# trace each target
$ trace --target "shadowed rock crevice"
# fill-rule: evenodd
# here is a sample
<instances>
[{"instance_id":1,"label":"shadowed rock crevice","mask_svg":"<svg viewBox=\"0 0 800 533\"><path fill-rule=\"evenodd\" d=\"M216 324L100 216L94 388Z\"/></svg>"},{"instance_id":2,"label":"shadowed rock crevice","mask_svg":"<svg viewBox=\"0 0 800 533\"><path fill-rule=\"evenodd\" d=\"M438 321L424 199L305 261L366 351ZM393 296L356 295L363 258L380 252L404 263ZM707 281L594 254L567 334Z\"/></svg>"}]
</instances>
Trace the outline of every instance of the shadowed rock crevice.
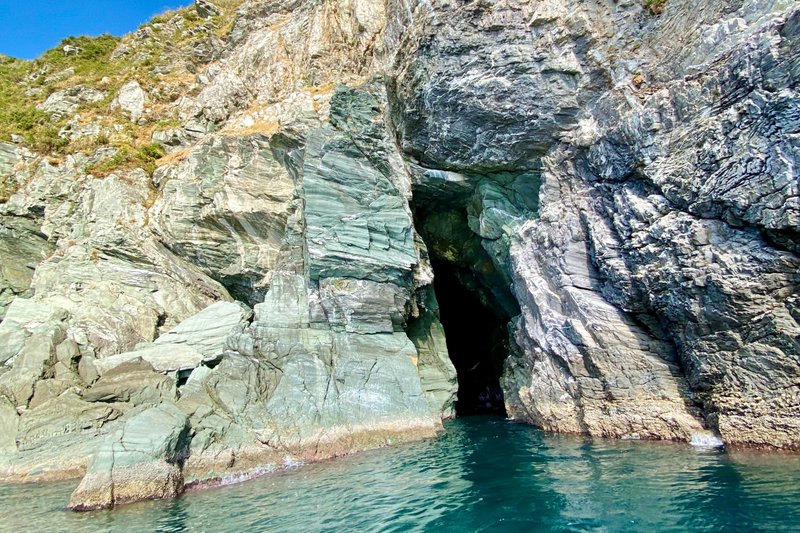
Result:
<instances>
[{"instance_id":1,"label":"shadowed rock crevice","mask_svg":"<svg viewBox=\"0 0 800 533\"><path fill-rule=\"evenodd\" d=\"M433 264L435 279L434 284L450 357L457 372L459 388L455 415L494 414L506 416L503 394L499 381L508 352L508 340L507 325L509 318L499 307L490 307L483 304L477 295L469 290L459 279L456 269L445 261L435 260Z\"/></svg>"},{"instance_id":2,"label":"shadowed rock crevice","mask_svg":"<svg viewBox=\"0 0 800 533\"><path fill-rule=\"evenodd\" d=\"M507 244L501 231L493 240L474 231L484 228L476 221L487 220L484 190L496 182L474 179L469 182L478 184L458 194L435 195L423 188L415 188L413 207L415 224L423 239L432 265L434 277L433 284L450 359L457 372L458 394L455 408L457 416L480 414L493 414L506 415L504 396L500 382L505 362L509 354L509 321L520 313L518 303L511 293L509 276L503 268L502 254L507 253ZM515 207L499 192L495 197L502 200L494 203L502 208L495 209L492 216L502 217ZM443 195L448 201L442 202ZM438 195L440 201L433 200Z\"/></svg>"},{"instance_id":3,"label":"shadowed rock crevice","mask_svg":"<svg viewBox=\"0 0 800 533\"><path fill-rule=\"evenodd\" d=\"M91 508L178 494L187 484L229 483L287 465L435 435L454 411L460 381L459 414L497 410L546 430L631 439L656 439L800 449L800 192L797 177L800 124L800 7L784 0L671 0L657 17L638 2L555 0L536 2L374 2L230 0L208 22L209 3L167 14L109 48L101 74L61 66L77 57L54 50L0 84L53 120L38 125L68 142L61 154L37 153L32 133L0 141L0 479L28 481L86 476L72 507Z\"/></svg>"}]
</instances>

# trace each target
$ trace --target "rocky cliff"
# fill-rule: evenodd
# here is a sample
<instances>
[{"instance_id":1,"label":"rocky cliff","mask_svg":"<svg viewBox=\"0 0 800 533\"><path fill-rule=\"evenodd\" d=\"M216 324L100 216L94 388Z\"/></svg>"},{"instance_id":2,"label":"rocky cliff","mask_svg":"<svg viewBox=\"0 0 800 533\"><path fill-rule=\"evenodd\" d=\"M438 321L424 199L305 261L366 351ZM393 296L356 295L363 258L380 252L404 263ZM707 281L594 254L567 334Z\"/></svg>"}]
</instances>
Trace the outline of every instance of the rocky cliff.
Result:
<instances>
[{"instance_id":1,"label":"rocky cliff","mask_svg":"<svg viewBox=\"0 0 800 533\"><path fill-rule=\"evenodd\" d=\"M2 61L2 98L17 112L0 112L0 173L0 476L25 481L84 476L70 506L87 510L180 493L185 486L229 482L296 461L312 460L436 434L470 392L482 392L478 405L501 393L508 416L550 430L610 437L687 441L720 438L725 444L800 449L800 184L796 168L800 146L800 9L791 1L695 0L374 1L198 1L190 8L164 14L125 38L70 39L35 62ZM469 296L486 319L459 322L450 287ZM491 341L486 350L457 343L482 328Z\"/></svg>"}]
</instances>

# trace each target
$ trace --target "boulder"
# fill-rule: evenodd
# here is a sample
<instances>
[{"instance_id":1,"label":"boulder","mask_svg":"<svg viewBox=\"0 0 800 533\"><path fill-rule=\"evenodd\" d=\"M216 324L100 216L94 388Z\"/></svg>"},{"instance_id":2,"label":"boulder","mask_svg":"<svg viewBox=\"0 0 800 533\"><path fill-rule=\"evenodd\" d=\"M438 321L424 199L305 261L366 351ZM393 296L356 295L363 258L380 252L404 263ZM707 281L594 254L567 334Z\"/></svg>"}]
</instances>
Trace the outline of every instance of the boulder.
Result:
<instances>
[{"instance_id":1,"label":"boulder","mask_svg":"<svg viewBox=\"0 0 800 533\"><path fill-rule=\"evenodd\" d=\"M5 319L0 325L0 363L10 367L15 361L17 357L23 354L27 343L44 342L47 338L52 338L68 316L67 312L57 307L25 298L16 298L8 308Z\"/></svg>"},{"instance_id":2,"label":"boulder","mask_svg":"<svg viewBox=\"0 0 800 533\"><path fill-rule=\"evenodd\" d=\"M112 109L120 109L128 115L132 122L136 122L142 116L147 100L147 96L145 92L137 81L132 80L121 87L118 94L111 104Z\"/></svg>"},{"instance_id":3,"label":"boulder","mask_svg":"<svg viewBox=\"0 0 800 533\"><path fill-rule=\"evenodd\" d=\"M157 372L150 363L140 358L136 358L121 364L113 368L100 377L83 395L83 399L88 402L127 402L134 406L144 404L158 404L164 401L176 399L176 380L172 377Z\"/></svg>"},{"instance_id":4,"label":"boulder","mask_svg":"<svg viewBox=\"0 0 800 533\"><path fill-rule=\"evenodd\" d=\"M108 436L95 454L85 476L70 498L69 507L74 510L85 511L107 508L135 501L173 497L181 493L184 485L182 468L190 439L190 430L187 417L171 403L166 403L147 409L133 416L126 421L122 429Z\"/></svg>"},{"instance_id":5,"label":"boulder","mask_svg":"<svg viewBox=\"0 0 800 533\"><path fill-rule=\"evenodd\" d=\"M145 343L138 345L136 350L115 355L94 361L94 366L102 375L117 367L136 359L143 359L158 372L173 372L193 369L204 363L219 361L222 357L228 336L251 317L251 310L241 303L217 302L182 322L152 343Z\"/></svg>"},{"instance_id":6,"label":"boulder","mask_svg":"<svg viewBox=\"0 0 800 533\"><path fill-rule=\"evenodd\" d=\"M215 5L207 0L195 0L194 6L197 13L201 18L210 18L221 14L220 8Z\"/></svg>"},{"instance_id":7,"label":"boulder","mask_svg":"<svg viewBox=\"0 0 800 533\"><path fill-rule=\"evenodd\" d=\"M41 104L37 105L37 108L51 115L52 118L59 119L73 115L80 107L89 104L95 104L105 99L106 93L97 89L81 85L77 85L66 89L56 91L49 95L47 99Z\"/></svg>"},{"instance_id":8,"label":"boulder","mask_svg":"<svg viewBox=\"0 0 800 533\"><path fill-rule=\"evenodd\" d=\"M252 316L252 311L245 305L238 302L217 302L207 307L198 313L181 322L174 328L156 339L153 344L165 348L169 346L177 347L182 346L192 347L208 359L219 357L224 348L227 337L236 327L241 325Z\"/></svg>"}]
</instances>

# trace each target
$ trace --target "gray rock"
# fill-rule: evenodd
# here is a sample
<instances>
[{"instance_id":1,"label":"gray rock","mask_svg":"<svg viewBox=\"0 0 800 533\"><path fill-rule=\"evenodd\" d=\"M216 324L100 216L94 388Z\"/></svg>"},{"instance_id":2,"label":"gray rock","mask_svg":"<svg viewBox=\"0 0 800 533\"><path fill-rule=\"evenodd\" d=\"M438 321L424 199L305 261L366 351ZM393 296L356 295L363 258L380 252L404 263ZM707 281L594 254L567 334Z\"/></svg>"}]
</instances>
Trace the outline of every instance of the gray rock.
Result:
<instances>
[{"instance_id":1,"label":"gray rock","mask_svg":"<svg viewBox=\"0 0 800 533\"><path fill-rule=\"evenodd\" d=\"M463 283L490 305L514 314L508 296L519 303L521 314L513 321L514 341L503 381L509 415L548 429L611 436L686 440L709 427L727 442L797 448L797 403L792 391L798 375L797 322L790 314L797 296L797 180L787 165L796 149L788 132L796 130L794 72L797 11L785 4L770 2L748 7L728 2L671 4L664 14L642 21L634 5L558 1L532 5L456 8L446 3L434 3L390 16L386 39L399 44L389 88L397 131L415 177L415 199L422 232L432 254L458 267ZM541 190L532 179L525 188L539 201L523 202L503 175L522 171L541 174ZM481 274L481 247L501 276L492 278ZM502 295L510 282L514 295Z\"/></svg>"},{"instance_id":2,"label":"gray rock","mask_svg":"<svg viewBox=\"0 0 800 533\"><path fill-rule=\"evenodd\" d=\"M156 372L151 364L142 359L134 359L114 367L103 374L82 396L83 400L90 402L125 402L135 406L144 404L156 405L164 401L177 400L175 379Z\"/></svg>"},{"instance_id":3,"label":"gray rock","mask_svg":"<svg viewBox=\"0 0 800 533\"><path fill-rule=\"evenodd\" d=\"M421 310L418 316L409 321L408 334L409 338L414 344L418 353L418 358L415 363L419 372L421 385L430 406L432 413L443 418L450 418L455 416L455 410L454 405L458 388L455 369L449 357L444 330L439 320L438 304L432 289L423 292L424 297L420 299Z\"/></svg>"},{"instance_id":4,"label":"gray rock","mask_svg":"<svg viewBox=\"0 0 800 533\"><path fill-rule=\"evenodd\" d=\"M295 459L313 460L435 434L452 413L457 385L433 288L432 261L442 265L504 323L496 327L498 353L509 346L501 381L509 416L551 430L612 437L690 440L698 434L717 433L728 444L798 448L799 212L796 176L798 9L782 0L752 2L680 0L653 17L636 1L574 0L456 4L449 2L291 2L243 2L234 14L197 1L198 24L175 21L145 25L113 52L136 62L156 58L144 48L163 50L147 84L155 110L181 122L151 135L172 152L152 177L141 168L95 178L84 169L116 155L115 148L37 159L20 148L0 144L0 313L0 478L29 481L83 474L98 443L105 443L72 503L81 509L179 493L184 479L202 485ZM53 93L41 107L57 119L105 96L79 85ZM144 90L133 81L113 104L137 120L146 112ZM64 135L81 135L79 118L65 126ZM217 21L233 24L229 36L217 37ZM163 32L173 32L175 46L163 47Z\"/></svg>"},{"instance_id":5,"label":"gray rock","mask_svg":"<svg viewBox=\"0 0 800 533\"><path fill-rule=\"evenodd\" d=\"M0 145L0 177L5 178L10 175L20 158L18 156L16 147L3 141Z\"/></svg>"},{"instance_id":6,"label":"gray rock","mask_svg":"<svg viewBox=\"0 0 800 533\"><path fill-rule=\"evenodd\" d=\"M36 220L22 217L6 217L0 216L0 321L4 317L7 309L11 302L17 297L30 298L33 294L31 284L35 267L53 251L53 247L41 233Z\"/></svg>"},{"instance_id":7,"label":"gray rock","mask_svg":"<svg viewBox=\"0 0 800 533\"><path fill-rule=\"evenodd\" d=\"M244 137L216 137L200 144L177 166L160 168L155 176L163 192L150 211L152 226L166 246L180 256L189 257L208 274L222 283L240 300L255 304L263 298L266 274L275 267L290 211L295 184L286 170L278 163L263 135Z\"/></svg>"},{"instance_id":8,"label":"gray rock","mask_svg":"<svg viewBox=\"0 0 800 533\"><path fill-rule=\"evenodd\" d=\"M0 453L8 454L16 451L16 438L19 418L15 406L10 402L4 398L0 397Z\"/></svg>"},{"instance_id":9,"label":"gray rock","mask_svg":"<svg viewBox=\"0 0 800 533\"><path fill-rule=\"evenodd\" d=\"M355 280L347 278L324 278L320 283L320 296L330 327L354 333L389 333L403 329L410 297L408 290L391 283L379 283L367 280Z\"/></svg>"},{"instance_id":10,"label":"gray rock","mask_svg":"<svg viewBox=\"0 0 800 533\"><path fill-rule=\"evenodd\" d=\"M62 455L58 449L65 441L65 437L76 437L85 442L97 436L100 429L110 421L117 419L122 415L124 407L118 404L95 404L82 401L73 391L68 391L57 398L48 401L34 408L23 412L19 420L17 440L18 448L22 452L43 448L49 451L51 456L57 458Z\"/></svg>"},{"instance_id":11,"label":"gray rock","mask_svg":"<svg viewBox=\"0 0 800 533\"><path fill-rule=\"evenodd\" d=\"M220 15L221 11L217 6L210 2L206 0L195 0L194 6L199 16L203 18L208 18Z\"/></svg>"},{"instance_id":12,"label":"gray rock","mask_svg":"<svg viewBox=\"0 0 800 533\"><path fill-rule=\"evenodd\" d=\"M56 330L62 327L63 322L69 315L62 309L28 299L18 298L12 302L0 327L0 361L8 367L15 363L18 356L24 355L26 343L46 343L48 339L55 339L58 334ZM55 346L60 340L53 344L51 355L55 358Z\"/></svg>"},{"instance_id":13,"label":"gray rock","mask_svg":"<svg viewBox=\"0 0 800 533\"><path fill-rule=\"evenodd\" d=\"M97 103L105 99L106 95L104 92L93 88L80 85L77 85L66 89L54 92L41 104L36 107L49 114L55 119L64 118L73 114L82 106Z\"/></svg>"},{"instance_id":14,"label":"gray rock","mask_svg":"<svg viewBox=\"0 0 800 533\"><path fill-rule=\"evenodd\" d=\"M152 341L157 335L216 301L231 299L224 287L205 276L200 270L163 247L146 227L149 178L141 169L125 176L111 175L101 181L80 173L80 168L89 161L76 157L56 167L44 164L25 189L13 197L8 206L16 212L45 211L42 231L52 239L60 239L58 250L38 265L30 284L37 301L49 302L70 312L69 326L75 333L86 337L84 344L100 357L133 349L140 342Z\"/></svg>"},{"instance_id":15,"label":"gray rock","mask_svg":"<svg viewBox=\"0 0 800 533\"><path fill-rule=\"evenodd\" d=\"M385 104L385 97L372 86L360 91L337 90L331 115L340 132L330 126L309 132L303 165L303 181L308 252L312 279L331 277L347 277L400 284L403 277L408 275L418 261L411 214L405 199L409 178L396 157L396 149L378 126L382 117L378 114Z\"/></svg>"},{"instance_id":16,"label":"gray rock","mask_svg":"<svg viewBox=\"0 0 800 533\"><path fill-rule=\"evenodd\" d=\"M93 457L88 472L71 496L69 507L74 510L85 511L112 507L134 501L173 497L183 492L182 464L190 438L188 420L173 404L165 403L141 412L127 420L122 430L109 436Z\"/></svg>"},{"instance_id":17,"label":"gray rock","mask_svg":"<svg viewBox=\"0 0 800 533\"><path fill-rule=\"evenodd\" d=\"M169 150L173 150L184 145L186 142L184 130L180 128L171 128L167 129L154 131L152 135L152 141L161 145Z\"/></svg>"},{"instance_id":18,"label":"gray rock","mask_svg":"<svg viewBox=\"0 0 800 533\"><path fill-rule=\"evenodd\" d=\"M111 109L120 109L127 114L132 122L137 122L142 115L148 99L146 94L139 83L135 80L131 80L120 88L119 92L111 104Z\"/></svg>"},{"instance_id":19,"label":"gray rock","mask_svg":"<svg viewBox=\"0 0 800 533\"><path fill-rule=\"evenodd\" d=\"M217 302L191 317L183 321L174 328L157 339L154 344L166 347L183 345L195 348L207 358L219 357L225 345L225 341L232 330L250 318L252 313L248 307L240 303L228 302Z\"/></svg>"},{"instance_id":20,"label":"gray rock","mask_svg":"<svg viewBox=\"0 0 800 533\"><path fill-rule=\"evenodd\" d=\"M102 376L128 362L141 359L160 372L173 372L193 369L204 363L218 362L222 357L228 336L249 319L251 312L244 304L226 302L218 302L180 323L173 329L159 337L152 343L142 343L133 351L114 355L95 361L94 366Z\"/></svg>"}]
</instances>

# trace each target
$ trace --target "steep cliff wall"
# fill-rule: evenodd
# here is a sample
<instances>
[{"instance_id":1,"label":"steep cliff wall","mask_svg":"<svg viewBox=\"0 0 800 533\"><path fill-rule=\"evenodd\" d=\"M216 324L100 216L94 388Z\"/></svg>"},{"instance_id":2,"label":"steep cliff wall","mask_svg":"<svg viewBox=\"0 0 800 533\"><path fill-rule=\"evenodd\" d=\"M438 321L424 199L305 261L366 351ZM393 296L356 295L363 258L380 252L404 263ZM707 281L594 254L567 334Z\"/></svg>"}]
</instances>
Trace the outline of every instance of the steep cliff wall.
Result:
<instances>
[{"instance_id":1,"label":"steep cliff wall","mask_svg":"<svg viewBox=\"0 0 800 533\"><path fill-rule=\"evenodd\" d=\"M453 412L457 385L445 338L460 334L442 327L433 266L442 269L490 313L495 347L479 373L495 367L509 416L551 430L612 437L684 440L718 435L727 444L800 447L800 327L798 323L800 190L796 171L800 102L798 95L800 14L793 2L672 0L644 5L633 1L378 2L367 0L284 1L206 2L162 16L118 42L72 41L32 64L9 61L2 65L15 84L3 93L34 119L0 115L0 131L15 142L0 144L0 261L0 471L6 479L31 480L86 475L71 504L82 510L179 493L187 483L217 482L257 473L288 460L320 458L436 433Z\"/></svg>"},{"instance_id":2,"label":"steep cliff wall","mask_svg":"<svg viewBox=\"0 0 800 533\"><path fill-rule=\"evenodd\" d=\"M415 29L404 33L389 86L400 143L417 177L418 201L454 204L469 216L470 226L498 270L506 272L521 312L512 325L516 347L507 362L504 386L509 415L549 429L609 436L689 440L709 427L729 443L797 447L799 353L797 320L799 187L795 166L797 151L797 14L780 2L669 2L657 15L632 2L545 2L462 3L422 3L401 23ZM538 190L522 186L527 172L541 183Z\"/></svg>"}]
</instances>

